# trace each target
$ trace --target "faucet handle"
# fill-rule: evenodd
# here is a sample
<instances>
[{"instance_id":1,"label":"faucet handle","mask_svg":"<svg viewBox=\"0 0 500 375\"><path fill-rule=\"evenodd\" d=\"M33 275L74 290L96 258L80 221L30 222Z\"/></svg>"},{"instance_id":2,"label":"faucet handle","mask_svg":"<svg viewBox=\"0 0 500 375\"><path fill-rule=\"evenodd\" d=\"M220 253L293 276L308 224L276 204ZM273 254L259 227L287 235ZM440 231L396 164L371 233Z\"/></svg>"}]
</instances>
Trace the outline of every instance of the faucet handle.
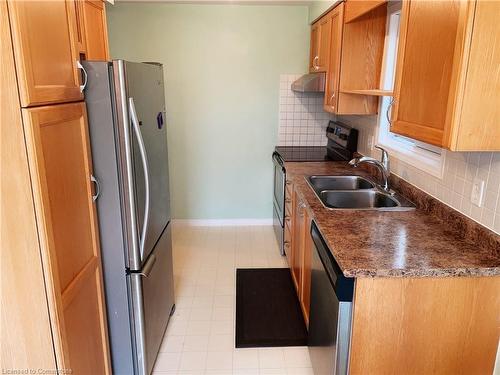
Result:
<instances>
[{"instance_id":1,"label":"faucet handle","mask_svg":"<svg viewBox=\"0 0 500 375\"><path fill-rule=\"evenodd\" d=\"M382 165L383 163L385 167L388 171L389 167L389 156L387 151L383 148L381 146L375 145L374 147L380 150L382 154L381 159Z\"/></svg>"}]
</instances>

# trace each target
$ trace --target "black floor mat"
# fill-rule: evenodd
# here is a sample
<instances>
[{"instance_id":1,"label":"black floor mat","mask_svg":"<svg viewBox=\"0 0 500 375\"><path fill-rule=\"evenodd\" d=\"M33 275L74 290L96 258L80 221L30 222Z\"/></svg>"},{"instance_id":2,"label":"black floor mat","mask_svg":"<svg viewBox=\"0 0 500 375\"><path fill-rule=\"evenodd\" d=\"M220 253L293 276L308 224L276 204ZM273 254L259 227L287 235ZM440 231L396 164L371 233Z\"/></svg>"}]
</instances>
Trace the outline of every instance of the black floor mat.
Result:
<instances>
[{"instance_id":1,"label":"black floor mat","mask_svg":"<svg viewBox=\"0 0 500 375\"><path fill-rule=\"evenodd\" d=\"M273 268L269 269L237 269L236 280L236 348L252 347L299 346L307 345L307 332L296 292L289 269L285 268Z\"/></svg>"}]
</instances>

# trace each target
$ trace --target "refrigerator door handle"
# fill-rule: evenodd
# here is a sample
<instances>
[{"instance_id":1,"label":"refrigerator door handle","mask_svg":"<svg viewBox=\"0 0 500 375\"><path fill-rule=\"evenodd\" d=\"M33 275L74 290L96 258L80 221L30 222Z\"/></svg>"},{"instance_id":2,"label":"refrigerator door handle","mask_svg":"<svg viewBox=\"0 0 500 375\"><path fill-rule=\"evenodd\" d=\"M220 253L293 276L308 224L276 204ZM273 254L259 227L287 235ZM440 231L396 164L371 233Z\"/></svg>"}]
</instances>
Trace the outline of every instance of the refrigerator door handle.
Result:
<instances>
[{"instance_id":1,"label":"refrigerator door handle","mask_svg":"<svg viewBox=\"0 0 500 375\"><path fill-rule=\"evenodd\" d=\"M140 239L139 245L140 249L140 255L141 261L143 257L145 242L149 219L150 201L150 187L148 161L145 147L141 132L139 127L139 123L135 107L134 100L131 96L129 99L129 105L130 115L135 135L137 139L142 161L144 172L145 194L145 208L144 217Z\"/></svg>"}]
</instances>

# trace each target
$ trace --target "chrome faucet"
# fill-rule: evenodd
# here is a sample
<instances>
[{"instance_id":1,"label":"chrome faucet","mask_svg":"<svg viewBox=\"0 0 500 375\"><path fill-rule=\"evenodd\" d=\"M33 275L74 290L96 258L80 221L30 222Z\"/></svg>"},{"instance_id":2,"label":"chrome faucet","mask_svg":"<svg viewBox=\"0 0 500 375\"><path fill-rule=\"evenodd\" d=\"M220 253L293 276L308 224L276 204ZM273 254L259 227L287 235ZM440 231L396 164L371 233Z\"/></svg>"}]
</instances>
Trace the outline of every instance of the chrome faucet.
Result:
<instances>
[{"instance_id":1,"label":"chrome faucet","mask_svg":"<svg viewBox=\"0 0 500 375\"><path fill-rule=\"evenodd\" d=\"M383 179L382 184L383 189L388 192L390 191L389 184L390 169L389 162L389 156L386 150L379 146L374 146L381 151L382 155L381 162L375 159L370 157L365 157L355 158L348 162L350 166L356 167L360 164L365 163L372 164L379 168Z\"/></svg>"}]
</instances>

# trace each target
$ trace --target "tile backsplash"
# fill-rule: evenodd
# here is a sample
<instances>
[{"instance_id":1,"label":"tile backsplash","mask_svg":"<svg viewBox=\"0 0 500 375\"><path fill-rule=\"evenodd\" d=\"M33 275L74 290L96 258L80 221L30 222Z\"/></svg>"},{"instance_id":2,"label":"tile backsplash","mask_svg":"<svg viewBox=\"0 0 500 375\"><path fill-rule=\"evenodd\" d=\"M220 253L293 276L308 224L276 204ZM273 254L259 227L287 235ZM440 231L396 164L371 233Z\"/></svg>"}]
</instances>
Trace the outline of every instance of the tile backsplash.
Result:
<instances>
[{"instance_id":1,"label":"tile backsplash","mask_svg":"<svg viewBox=\"0 0 500 375\"><path fill-rule=\"evenodd\" d=\"M400 160L393 156L390 159L392 172L448 205L492 230L500 234L500 152L457 152L445 151L444 173L441 179L433 176ZM368 144L371 137L376 135L377 123L377 116L337 116L338 120L358 129L360 133L358 144L358 149L362 154L380 158L379 150L369 150ZM475 176L485 181L484 197L482 208L472 204L470 200L473 182Z\"/></svg>"},{"instance_id":2,"label":"tile backsplash","mask_svg":"<svg viewBox=\"0 0 500 375\"><path fill-rule=\"evenodd\" d=\"M299 93L291 90L291 84L302 75L300 74L282 74L280 78L279 117L278 145L283 146L324 146L328 142L325 136L326 128L331 117L328 113L323 111L323 93Z\"/></svg>"}]
</instances>

